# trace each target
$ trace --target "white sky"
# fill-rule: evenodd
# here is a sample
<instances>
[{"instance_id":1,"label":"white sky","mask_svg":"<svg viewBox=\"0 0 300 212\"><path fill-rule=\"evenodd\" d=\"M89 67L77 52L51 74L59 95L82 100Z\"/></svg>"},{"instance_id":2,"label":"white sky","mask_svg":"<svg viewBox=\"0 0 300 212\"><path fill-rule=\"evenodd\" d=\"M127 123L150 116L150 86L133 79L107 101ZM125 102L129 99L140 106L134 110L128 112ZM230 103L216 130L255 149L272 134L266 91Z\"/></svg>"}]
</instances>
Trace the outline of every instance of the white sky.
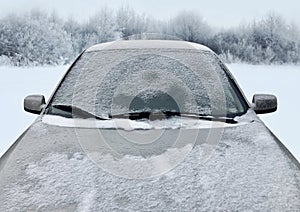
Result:
<instances>
[{"instance_id":1,"label":"white sky","mask_svg":"<svg viewBox=\"0 0 300 212\"><path fill-rule=\"evenodd\" d=\"M239 24L244 21L253 20L255 17L260 18L270 11L274 11L279 13L285 17L288 21L292 21L300 26L300 0L253 0L249 1L233 0L181 0L126 0L0 0L0 18L10 13L21 13L29 10L33 8L39 8L49 10L50 12L54 10L61 16L65 18L72 17L78 20L87 20L90 15L94 13L102 7L107 6L114 9L127 4L134 8L138 12L143 12L154 17L162 19L167 19L173 16L180 10L193 10L200 13L208 23L218 27L234 26Z\"/></svg>"}]
</instances>

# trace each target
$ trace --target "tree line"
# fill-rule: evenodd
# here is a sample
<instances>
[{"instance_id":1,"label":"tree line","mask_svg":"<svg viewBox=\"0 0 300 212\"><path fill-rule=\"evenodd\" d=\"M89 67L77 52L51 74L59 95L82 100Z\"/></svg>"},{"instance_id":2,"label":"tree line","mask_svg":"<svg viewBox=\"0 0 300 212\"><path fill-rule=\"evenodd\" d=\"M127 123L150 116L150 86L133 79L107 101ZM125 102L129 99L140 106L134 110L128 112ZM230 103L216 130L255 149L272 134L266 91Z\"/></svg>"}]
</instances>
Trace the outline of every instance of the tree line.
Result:
<instances>
[{"instance_id":1,"label":"tree line","mask_svg":"<svg viewBox=\"0 0 300 212\"><path fill-rule=\"evenodd\" d=\"M138 13L127 5L115 10L105 7L90 17L88 21L82 23L70 18L66 20L62 19L54 12L50 14L40 10L33 10L27 13L17 15L13 14L0 19L0 64L5 65L25 66L30 65L57 65L70 63L81 52L86 48L95 44L120 39L131 39L131 37L141 38L145 34L152 34L154 38L176 39L199 43L207 46L216 52L226 62L243 62L255 64L269 64L300 63L300 34L296 25L291 23L287 23L283 17L275 13L270 13L260 20L254 20L250 23L244 23L239 26L225 29L218 29L214 28L204 21L202 17L198 13L189 11L181 11L175 17L162 21L143 14Z\"/></svg>"}]
</instances>

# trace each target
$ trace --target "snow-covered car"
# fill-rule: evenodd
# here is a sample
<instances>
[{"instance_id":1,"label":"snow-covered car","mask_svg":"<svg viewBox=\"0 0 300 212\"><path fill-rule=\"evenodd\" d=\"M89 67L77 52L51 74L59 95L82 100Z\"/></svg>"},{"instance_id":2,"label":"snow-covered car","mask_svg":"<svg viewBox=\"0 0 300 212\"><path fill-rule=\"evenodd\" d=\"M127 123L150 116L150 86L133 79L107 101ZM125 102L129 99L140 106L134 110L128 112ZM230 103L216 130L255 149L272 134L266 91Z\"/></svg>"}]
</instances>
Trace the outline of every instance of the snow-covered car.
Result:
<instances>
[{"instance_id":1,"label":"snow-covered car","mask_svg":"<svg viewBox=\"0 0 300 212\"><path fill-rule=\"evenodd\" d=\"M0 160L0 211L109 211L113 210L134 211L287 211L300 209L300 167L298 162L256 115L273 112L277 110L277 100L274 95L255 94L250 105L227 68L211 50L198 44L180 41L141 40L137 41L130 40L99 44L84 51L71 66L46 104L43 95L31 95L25 98L24 103L25 110L32 113L40 114L34 122L9 149Z\"/></svg>"}]
</instances>

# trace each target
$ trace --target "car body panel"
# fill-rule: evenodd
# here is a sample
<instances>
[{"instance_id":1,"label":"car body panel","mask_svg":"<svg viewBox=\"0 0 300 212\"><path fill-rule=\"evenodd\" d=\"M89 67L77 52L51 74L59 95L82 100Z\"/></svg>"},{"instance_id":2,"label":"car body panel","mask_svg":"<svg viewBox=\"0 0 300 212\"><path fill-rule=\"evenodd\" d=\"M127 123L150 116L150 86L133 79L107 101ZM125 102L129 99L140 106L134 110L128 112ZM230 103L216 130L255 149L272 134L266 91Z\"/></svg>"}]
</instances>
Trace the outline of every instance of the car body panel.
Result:
<instances>
[{"instance_id":1,"label":"car body panel","mask_svg":"<svg viewBox=\"0 0 300 212\"><path fill-rule=\"evenodd\" d=\"M6 203L0 205L1 211L12 210L82 210L87 208L92 211L101 210L167 210L171 208L186 210L246 210L250 208L257 210L294 210L299 209L300 189L300 171L296 164L286 153L261 121L253 115L253 120L246 124L229 127L225 127L221 140L214 148L213 152L206 161L202 161L201 153L207 147L208 139L209 129L200 130L198 139L191 150L176 167L163 174L145 179L132 179L116 175L108 168L97 164L89 154L94 149L97 154L103 153L104 158L112 153L106 148L99 148L99 143L111 142L115 141L115 147L122 143L119 138L120 134L116 130L89 128L79 128L55 126L43 123L42 119L38 119L28 130L26 134L19 140L13 150L5 154L5 163L1 164L0 177L0 198ZM161 141L171 142L172 135L176 136L180 129L169 129L166 136L162 136ZM83 147L79 140L83 138L97 144ZM165 153L155 152L145 152L145 158ZM136 156L130 148L121 154ZM193 141L184 141L184 145L177 149L184 148ZM105 140L99 141L99 130ZM134 134L138 132L133 130L125 133ZM160 134L159 130L144 130L154 132ZM122 160L121 156L115 160ZM188 136L183 138L188 140Z\"/></svg>"}]
</instances>

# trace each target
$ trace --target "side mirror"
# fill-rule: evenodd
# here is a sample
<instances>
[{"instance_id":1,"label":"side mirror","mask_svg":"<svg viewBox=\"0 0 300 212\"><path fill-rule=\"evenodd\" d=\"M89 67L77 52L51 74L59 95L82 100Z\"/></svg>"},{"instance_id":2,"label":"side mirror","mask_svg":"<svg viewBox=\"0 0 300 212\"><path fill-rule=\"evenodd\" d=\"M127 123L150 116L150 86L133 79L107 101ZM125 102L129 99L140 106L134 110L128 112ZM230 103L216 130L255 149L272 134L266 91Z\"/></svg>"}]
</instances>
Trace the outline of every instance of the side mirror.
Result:
<instances>
[{"instance_id":1,"label":"side mirror","mask_svg":"<svg viewBox=\"0 0 300 212\"><path fill-rule=\"evenodd\" d=\"M253 108L256 113L259 114L263 114L275 112L277 109L277 100L276 96L267 94L255 94L253 97L252 103L254 104Z\"/></svg>"},{"instance_id":2,"label":"side mirror","mask_svg":"<svg viewBox=\"0 0 300 212\"><path fill-rule=\"evenodd\" d=\"M35 114L40 114L45 105L46 105L45 98L43 95L28 95L24 100L24 110L27 112Z\"/></svg>"}]
</instances>

